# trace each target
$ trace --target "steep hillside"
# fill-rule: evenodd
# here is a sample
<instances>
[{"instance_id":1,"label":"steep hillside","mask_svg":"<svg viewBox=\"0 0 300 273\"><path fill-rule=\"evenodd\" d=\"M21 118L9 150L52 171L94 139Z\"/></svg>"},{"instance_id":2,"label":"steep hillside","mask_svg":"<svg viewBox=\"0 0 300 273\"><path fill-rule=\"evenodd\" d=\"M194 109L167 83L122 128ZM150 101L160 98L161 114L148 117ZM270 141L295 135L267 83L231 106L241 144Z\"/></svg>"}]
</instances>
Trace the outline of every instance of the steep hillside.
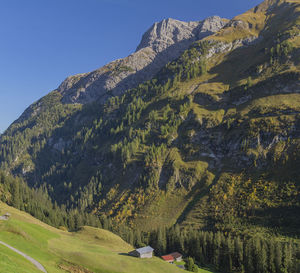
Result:
<instances>
[{"instance_id":1,"label":"steep hillside","mask_svg":"<svg viewBox=\"0 0 300 273\"><path fill-rule=\"evenodd\" d=\"M158 258L149 259L143 260L124 255L124 254L133 249L119 237L107 231L84 226L79 232L71 233L56 229L49 226L24 213L0 203L0 212L10 212L12 215L10 220L6 221L0 221L0 240L20 250L34 258L42 264L49 273L68 272L82 272L86 273L95 272L115 272L150 272L184 272L175 266L164 262ZM7 248L0 246L0 272L10 273L15 272L21 273L26 272L40 272L33 267L30 263Z\"/></svg>"},{"instance_id":2,"label":"steep hillside","mask_svg":"<svg viewBox=\"0 0 300 273\"><path fill-rule=\"evenodd\" d=\"M45 184L51 197L59 203L98 215L105 214L117 220L147 230L177 223L209 230L243 231L261 230L299 236L300 176L299 167L300 129L300 87L299 83L300 1L273 1L269 0L226 23L224 27L221 19L210 19L204 23L186 23L170 20L154 25L145 35L134 58L145 49L167 52L166 46L179 57L171 62L161 61L165 64L151 80L145 79L136 81L136 87L123 92L116 91L110 99L102 100L99 94L105 92L95 79L88 88L93 73L69 78L60 87L30 107L1 137L1 166L6 170L24 177L32 187ZM187 39L195 42L181 54L173 49ZM168 36L176 28L181 28L184 34L178 37ZM206 36L190 36L200 26Z\"/></svg>"}]
</instances>

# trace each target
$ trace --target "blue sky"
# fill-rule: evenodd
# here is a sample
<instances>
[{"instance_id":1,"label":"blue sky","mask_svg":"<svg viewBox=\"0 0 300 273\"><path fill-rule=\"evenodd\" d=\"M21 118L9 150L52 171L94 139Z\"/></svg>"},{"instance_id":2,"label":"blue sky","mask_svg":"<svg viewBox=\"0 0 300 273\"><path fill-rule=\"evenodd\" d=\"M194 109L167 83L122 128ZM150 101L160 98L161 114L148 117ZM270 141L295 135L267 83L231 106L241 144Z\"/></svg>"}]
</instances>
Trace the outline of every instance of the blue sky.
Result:
<instances>
[{"instance_id":1,"label":"blue sky","mask_svg":"<svg viewBox=\"0 0 300 273\"><path fill-rule=\"evenodd\" d=\"M208 16L217 15L222 17L231 18L253 7L263 0L249 0L245 1L237 0L153 0L149 1L139 0L0 0L0 7L0 132L4 131L29 105L58 86L69 75L91 71L115 59L124 57L133 52L140 41L142 34L155 22L169 17L186 21L192 21L201 20Z\"/></svg>"}]
</instances>

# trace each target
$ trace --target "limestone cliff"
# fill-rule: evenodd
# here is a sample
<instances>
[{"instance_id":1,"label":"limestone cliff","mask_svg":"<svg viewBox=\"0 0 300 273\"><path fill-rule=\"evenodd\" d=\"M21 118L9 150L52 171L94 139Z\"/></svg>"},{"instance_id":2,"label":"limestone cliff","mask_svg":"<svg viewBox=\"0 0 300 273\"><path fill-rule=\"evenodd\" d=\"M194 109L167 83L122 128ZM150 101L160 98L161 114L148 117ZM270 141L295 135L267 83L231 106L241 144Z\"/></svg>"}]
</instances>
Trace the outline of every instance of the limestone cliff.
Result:
<instances>
[{"instance_id":1,"label":"limestone cliff","mask_svg":"<svg viewBox=\"0 0 300 273\"><path fill-rule=\"evenodd\" d=\"M125 58L114 61L92 72L69 77L61 84L57 90L62 94L64 103L79 103L83 104L98 100L105 102L111 96L120 95L125 91L136 86L141 83L152 78L165 64L175 59L195 41L200 40L220 30L228 21L215 15L202 21L190 22L184 22L172 19L167 19L155 24L144 34L141 42L137 48L136 52Z\"/></svg>"}]
</instances>

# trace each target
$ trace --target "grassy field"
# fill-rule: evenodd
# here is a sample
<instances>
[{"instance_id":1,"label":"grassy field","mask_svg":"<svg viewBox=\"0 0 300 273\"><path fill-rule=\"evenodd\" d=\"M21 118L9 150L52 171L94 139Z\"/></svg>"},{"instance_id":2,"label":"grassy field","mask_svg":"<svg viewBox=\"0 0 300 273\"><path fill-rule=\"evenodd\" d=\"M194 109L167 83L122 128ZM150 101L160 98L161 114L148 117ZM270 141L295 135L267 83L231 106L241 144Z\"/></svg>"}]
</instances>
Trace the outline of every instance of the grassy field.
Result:
<instances>
[{"instance_id":1,"label":"grassy field","mask_svg":"<svg viewBox=\"0 0 300 273\"><path fill-rule=\"evenodd\" d=\"M114 273L123 272L138 273L182 272L184 271L157 258L143 260L125 255L134 248L125 242L119 237L105 230L88 227L84 227L79 231L75 233L71 233L56 229L45 224L39 221L27 214L19 211L0 202L0 215L8 212L12 214L10 221L0 221L0 240L14 247L35 259L43 265L49 273L68 272L82 272L86 273L93 272ZM0 272L7 273L33 273L38 272L35 267L22 257L1 245L0 247Z\"/></svg>"},{"instance_id":2,"label":"grassy field","mask_svg":"<svg viewBox=\"0 0 300 273\"><path fill-rule=\"evenodd\" d=\"M36 269L34 265L33 265L23 257L9 249L4 246L0 245L0 271L1 273L12 272L20 272L21 268L21 272L28 273L33 273L40 272L40 271Z\"/></svg>"}]
</instances>

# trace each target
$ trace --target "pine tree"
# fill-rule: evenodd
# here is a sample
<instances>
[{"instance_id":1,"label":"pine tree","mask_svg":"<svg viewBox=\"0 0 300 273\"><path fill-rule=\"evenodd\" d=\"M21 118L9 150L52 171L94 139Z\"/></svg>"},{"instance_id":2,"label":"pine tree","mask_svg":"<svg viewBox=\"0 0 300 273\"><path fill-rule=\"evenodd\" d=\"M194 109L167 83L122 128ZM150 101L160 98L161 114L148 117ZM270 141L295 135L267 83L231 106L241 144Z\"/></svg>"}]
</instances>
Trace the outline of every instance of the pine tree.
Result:
<instances>
[{"instance_id":1,"label":"pine tree","mask_svg":"<svg viewBox=\"0 0 300 273\"><path fill-rule=\"evenodd\" d=\"M196 272L198 272L198 270L197 266L196 266L193 258L192 257L188 257L185 261L185 267L187 271Z\"/></svg>"},{"instance_id":2,"label":"pine tree","mask_svg":"<svg viewBox=\"0 0 300 273\"><path fill-rule=\"evenodd\" d=\"M136 229L134 231L134 246L138 247L142 247L143 246L141 234L140 230Z\"/></svg>"},{"instance_id":3,"label":"pine tree","mask_svg":"<svg viewBox=\"0 0 300 273\"><path fill-rule=\"evenodd\" d=\"M197 242L196 252L196 256L195 256L197 260L201 266L204 266L205 263L203 262L205 261L203 253L203 249L202 247L200 238L198 238L196 242Z\"/></svg>"},{"instance_id":4,"label":"pine tree","mask_svg":"<svg viewBox=\"0 0 300 273\"><path fill-rule=\"evenodd\" d=\"M275 264L276 272L280 272L281 271L282 263L282 253L281 244L280 242L276 242L275 245Z\"/></svg>"},{"instance_id":5,"label":"pine tree","mask_svg":"<svg viewBox=\"0 0 300 273\"><path fill-rule=\"evenodd\" d=\"M128 237L127 242L131 245L133 246L134 244L134 234L132 229L131 228L128 234Z\"/></svg>"},{"instance_id":6,"label":"pine tree","mask_svg":"<svg viewBox=\"0 0 300 273\"><path fill-rule=\"evenodd\" d=\"M253 273L255 272L252 253L253 253L253 247L252 240L250 240L245 244L244 259L245 272L249 273Z\"/></svg>"},{"instance_id":7,"label":"pine tree","mask_svg":"<svg viewBox=\"0 0 300 273\"><path fill-rule=\"evenodd\" d=\"M159 228L157 234L157 240L156 238L157 243L157 245L156 243L157 248L156 250L159 255L163 255L165 253L167 244L166 235L165 229L163 228Z\"/></svg>"},{"instance_id":8,"label":"pine tree","mask_svg":"<svg viewBox=\"0 0 300 273\"><path fill-rule=\"evenodd\" d=\"M261 273L267 272L268 265L267 262L268 259L267 254L267 246L265 242L266 241L261 241L261 249L259 255L258 253L259 257L260 272L263 272Z\"/></svg>"},{"instance_id":9,"label":"pine tree","mask_svg":"<svg viewBox=\"0 0 300 273\"><path fill-rule=\"evenodd\" d=\"M221 233L219 232L217 232L214 237L213 249L214 255L213 260L213 264L217 267L215 268L219 268L220 261L220 257L221 241Z\"/></svg>"},{"instance_id":10,"label":"pine tree","mask_svg":"<svg viewBox=\"0 0 300 273\"><path fill-rule=\"evenodd\" d=\"M242 269L243 261L243 243L238 235L237 237L236 235L234 242L234 253L233 264L236 268L241 270Z\"/></svg>"},{"instance_id":11,"label":"pine tree","mask_svg":"<svg viewBox=\"0 0 300 273\"><path fill-rule=\"evenodd\" d=\"M292 263L292 249L291 242L287 243L284 243L283 247L282 258L282 271L285 273L285 272L289 272L291 271Z\"/></svg>"},{"instance_id":12,"label":"pine tree","mask_svg":"<svg viewBox=\"0 0 300 273\"><path fill-rule=\"evenodd\" d=\"M20 189L18 181L13 181L11 185L12 199L12 206L18 209L20 209Z\"/></svg>"}]
</instances>

